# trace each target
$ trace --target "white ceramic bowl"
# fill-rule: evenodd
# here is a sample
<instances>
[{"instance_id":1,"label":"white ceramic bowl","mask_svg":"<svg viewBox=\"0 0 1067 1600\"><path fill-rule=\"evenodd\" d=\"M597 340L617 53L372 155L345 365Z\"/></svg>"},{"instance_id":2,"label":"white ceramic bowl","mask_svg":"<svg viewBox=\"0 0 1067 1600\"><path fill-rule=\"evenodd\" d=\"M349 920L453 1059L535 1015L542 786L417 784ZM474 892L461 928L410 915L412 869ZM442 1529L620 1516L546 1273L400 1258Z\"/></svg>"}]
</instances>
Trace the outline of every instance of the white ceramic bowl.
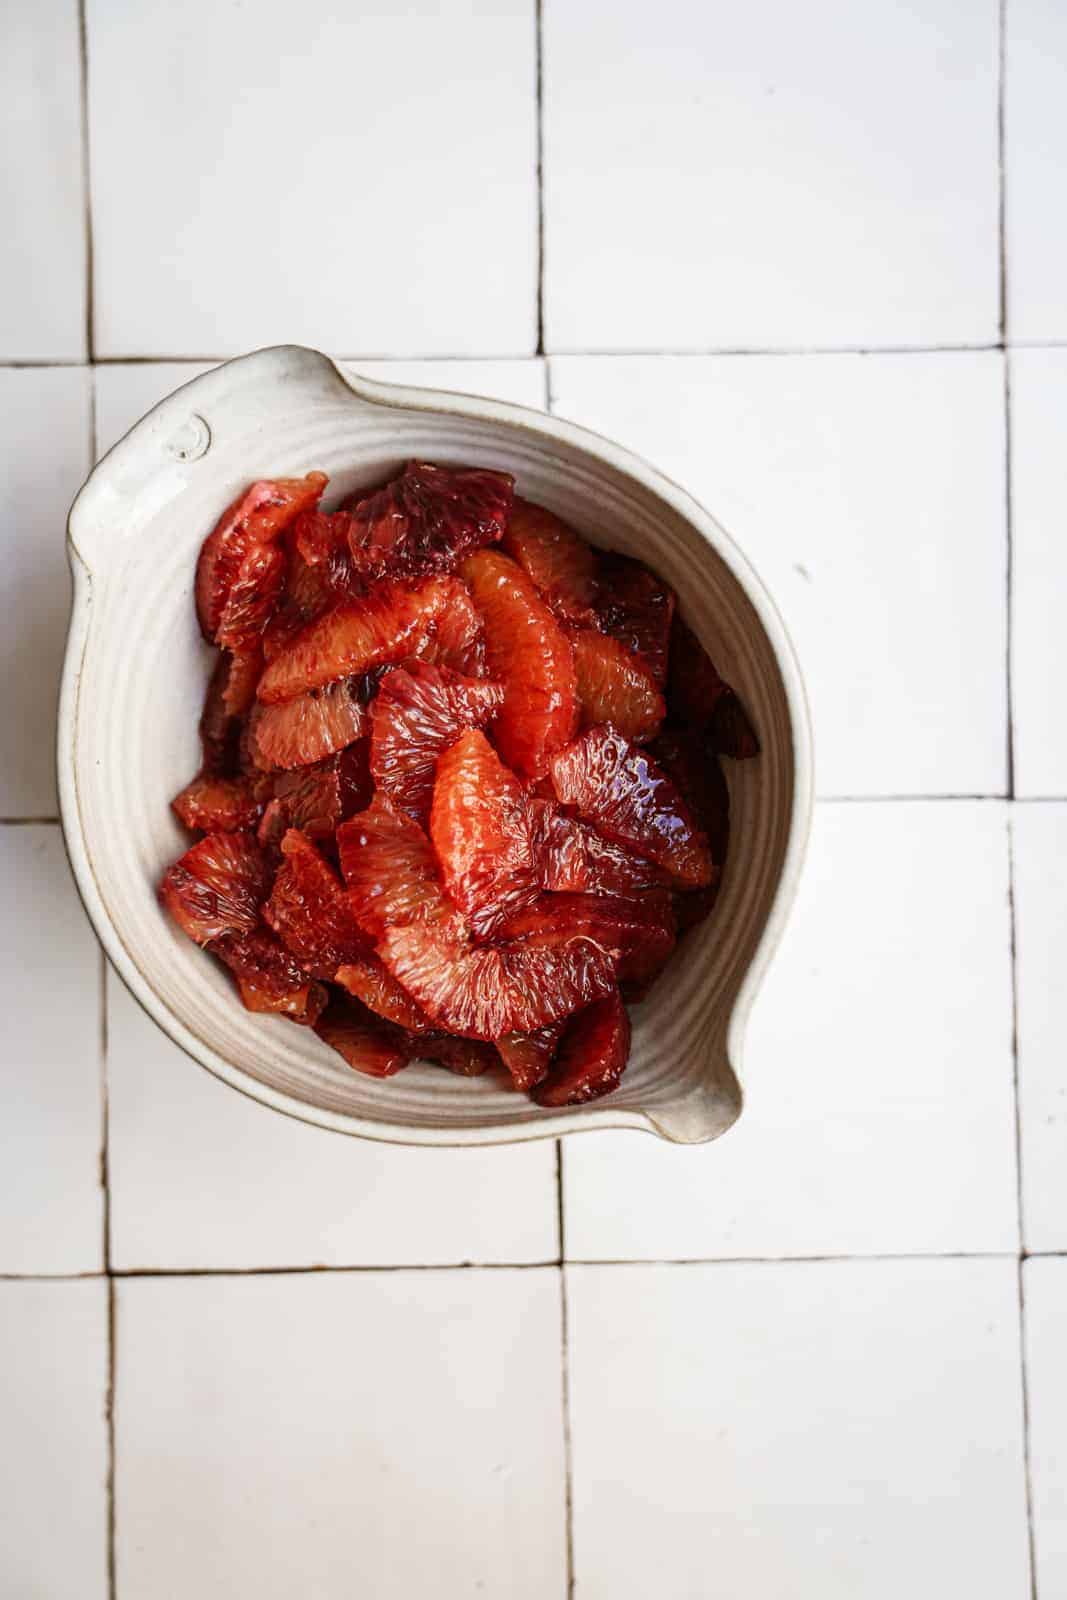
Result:
<instances>
[{"instance_id":1,"label":"white ceramic bowl","mask_svg":"<svg viewBox=\"0 0 1067 1600\"><path fill-rule=\"evenodd\" d=\"M806 840L811 802L810 730L800 673L778 612L745 558L711 516L684 491L627 451L569 423L505 403L375 383L349 375L320 353L281 346L234 360L184 386L149 413L98 465L72 506L68 537L75 592L59 712L58 757L62 817L71 861L87 910L114 965L137 999L172 1038L218 1077L269 1106L331 1129L405 1143L476 1145L600 1128L638 1127L684 1143L710 1140L730 1126L739 1114L742 1043L746 1016L793 897ZM391 473L410 457L502 468L514 474L521 493L564 517L594 542L643 558L676 588L682 612L745 700L763 744L759 760L726 765L732 804L731 845L722 892L712 917L687 937L645 1004L635 1009L632 1063L616 1093L587 1107L548 1111L488 1080L459 1078L427 1064L380 1082L353 1072L310 1031L242 1010L225 972L184 937L160 910L155 893L161 871L187 844L168 803L198 766L197 722L210 662L195 621L192 590L196 551L223 508L250 479L324 469L331 477L327 504Z\"/></svg>"}]
</instances>

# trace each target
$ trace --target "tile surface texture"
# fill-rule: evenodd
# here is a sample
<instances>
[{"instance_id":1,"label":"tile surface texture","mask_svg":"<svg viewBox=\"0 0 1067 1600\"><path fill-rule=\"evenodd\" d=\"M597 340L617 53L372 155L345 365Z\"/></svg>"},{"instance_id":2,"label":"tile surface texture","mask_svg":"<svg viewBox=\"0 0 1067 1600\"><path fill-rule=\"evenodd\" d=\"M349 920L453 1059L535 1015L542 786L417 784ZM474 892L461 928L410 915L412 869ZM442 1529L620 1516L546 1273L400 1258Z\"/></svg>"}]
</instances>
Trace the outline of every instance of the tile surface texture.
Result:
<instances>
[{"instance_id":1,"label":"tile surface texture","mask_svg":"<svg viewBox=\"0 0 1067 1600\"><path fill-rule=\"evenodd\" d=\"M623 0L545 0L545 269L548 350L864 347L992 342L998 327L997 12L995 0L856 7L843 0L757 0L753 3Z\"/></svg>"},{"instance_id":2,"label":"tile surface texture","mask_svg":"<svg viewBox=\"0 0 1067 1600\"><path fill-rule=\"evenodd\" d=\"M56 698L70 602L70 582L64 538L68 508L89 469L89 373L83 369L0 369L0 595L7 624L0 631L0 678L6 688L0 704L0 817L56 815L54 739Z\"/></svg>"},{"instance_id":3,"label":"tile surface texture","mask_svg":"<svg viewBox=\"0 0 1067 1600\"><path fill-rule=\"evenodd\" d=\"M1012 687L1016 792L1021 797L1067 796L1067 728L1059 687L1067 671L1067 633L1064 628L1064 599L1067 594L1067 434L1067 349L1016 350L1011 354L1012 564Z\"/></svg>"},{"instance_id":4,"label":"tile surface texture","mask_svg":"<svg viewBox=\"0 0 1067 1600\"><path fill-rule=\"evenodd\" d=\"M1067 989L1064 982L1067 960L1067 804L1017 805L1013 820L1021 1156L1024 1244L1029 1251L1067 1250Z\"/></svg>"},{"instance_id":5,"label":"tile surface texture","mask_svg":"<svg viewBox=\"0 0 1067 1600\"><path fill-rule=\"evenodd\" d=\"M1005 0L1005 198L1008 335L1015 342L1067 340L1067 216L1059 200L1067 154L1067 10L1055 0Z\"/></svg>"},{"instance_id":6,"label":"tile surface texture","mask_svg":"<svg viewBox=\"0 0 1067 1600\"><path fill-rule=\"evenodd\" d=\"M107 1485L108 1470L105 1407L108 1378L108 1287L103 1280L56 1282L0 1282L0 1546L0 1592L14 1600L108 1600Z\"/></svg>"},{"instance_id":7,"label":"tile surface texture","mask_svg":"<svg viewBox=\"0 0 1067 1600\"><path fill-rule=\"evenodd\" d=\"M576 1592L592 1600L643 1600L647 1596L773 1595L776 1600L897 1600L901 1594L966 1594L974 1600L1029 1600L1016 1266L1010 1261L904 1261L568 1268Z\"/></svg>"},{"instance_id":8,"label":"tile surface texture","mask_svg":"<svg viewBox=\"0 0 1067 1600\"><path fill-rule=\"evenodd\" d=\"M0 904L4 909L0 1004L5 1021L0 1066L4 1112L0 1122L0 1169L4 1173L0 1223L0 1274L60 1274L98 1271L102 1269L103 1203L100 1156L102 1135L100 1079L100 955L71 880L58 828L51 826L0 827Z\"/></svg>"},{"instance_id":9,"label":"tile surface texture","mask_svg":"<svg viewBox=\"0 0 1067 1600\"><path fill-rule=\"evenodd\" d=\"M118 1549L117 1592L135 1595L194 1594L201 1600L254 1594L264 1600L363 1593L390 1600L425 1594L506 1594L520 1600L564 1600L566 1589L559 1282L555 1269L525 1271L376 1273L125 1281L118 1290L117 1511L124 1532Z\"/></svg>"},{"instance_id":10,"label":"tile surface texture","mask_svg":"<svg viewBox=\"0 0 1067 1600\"><path fill-rule=\"evenodd\" d=\"M1034 1524L1035 1566L1038 1600L1051 1600L1067 1591L1067 1379L1062 1355L1067 1344L1067 1260L1060 1258L1033 1258L1024 1263L1023 1274L1029 1395L1030 1457Z\"/></svg>"},{"instance_id":11,"label":"tile surface texture","mask_svg":"<svg viewBox=\"0 0 1067 1600\"><path fill-rule=\"evenodd\" d=\"M88 0L90 140L94 221L94 295L98 350L104 355L208 356L293 340L348 354L529 354L536 343L536 32L533 0L503 0L489 8L452 0L431 9L342 7L309 0L297 19L283 0L261 0L252 26L245 8L192 0L177 10L160 0L132 7Z\"/></svg>"},{"instance_id":12,"label":"tile surface texture","mask_svg":"<svg viewBox=\"0 0 1067 1600\"><path fill-rule=\"evenodd\" d=\"M82 106L78 0L5 0L0 68L0 180L0 213L6 220L0 235L0 361L84 361L86 357L86 228L81 119Z\"/></svg>"}]
</instances>

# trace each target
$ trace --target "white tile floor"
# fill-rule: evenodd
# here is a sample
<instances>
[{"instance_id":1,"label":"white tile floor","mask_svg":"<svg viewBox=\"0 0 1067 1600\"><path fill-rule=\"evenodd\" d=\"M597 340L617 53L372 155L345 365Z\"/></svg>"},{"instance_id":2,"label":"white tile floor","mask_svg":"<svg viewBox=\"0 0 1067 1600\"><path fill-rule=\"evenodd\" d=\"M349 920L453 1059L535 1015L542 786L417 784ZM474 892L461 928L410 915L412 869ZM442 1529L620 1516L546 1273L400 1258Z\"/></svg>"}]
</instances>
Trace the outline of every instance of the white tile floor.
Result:
<instances>
[{"instance_id":1,"label":"white tile floor","mask_svg":"<svg viewBox=\"0 0 1067 1600\"><path fill-rule=\"evenodd\" d=\"M1067 1000L1067 720L1063 718L1067 399L1067 13L1048 0L933 0L922 7L563 0L292 8L13 0L0 25L0 311L0 546L3 556L0 860L6 1048L0 1054L0 1596L71 1600L269 1595L689 1597L1058 1599L1067 1589ZM233 351L289 338L316 342L364 371L552 407L632 444L696 491L748 549L789 617L812 689L822 798L797 916L751 1022L745 1116L721 1144L682 1151L623 1135L484 1152L420 1152L353 1143L283 1119L221 1087L169 1045L104 968L68 878L56 821L51 721L68 596L61 522L87 466L161 395Z\"/></svg>"}]
</instances>

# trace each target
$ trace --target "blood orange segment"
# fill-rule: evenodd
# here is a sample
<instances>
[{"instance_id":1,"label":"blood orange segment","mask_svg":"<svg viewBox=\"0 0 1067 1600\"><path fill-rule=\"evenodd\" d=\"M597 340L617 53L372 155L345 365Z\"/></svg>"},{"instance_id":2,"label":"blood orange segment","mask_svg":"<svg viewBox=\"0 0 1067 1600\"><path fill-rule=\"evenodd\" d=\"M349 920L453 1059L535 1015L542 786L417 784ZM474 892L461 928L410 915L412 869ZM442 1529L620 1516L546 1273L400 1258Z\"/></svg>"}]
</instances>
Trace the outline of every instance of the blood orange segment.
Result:
<instances>
[{"instance_id":1,"label":"blood orange segment","mask_svg":"<svg viewBox=\"0 0 1067 1600\"><path fill-rule=\"evenodd\" d=\"M730 796L720 761L707 735L692 728L665 728L650 747L650 752L675 783L706 835L717 870L708 886L676 896L675 910L679 935L705 919L713 908L718 896L728 849L730 825Z\"/></svg>"},{"instance_id":2,"label":"blood orange segment","mask_svg":"<svg viewBox=\"0 0 1067 1600\"><path fill-rule=\"evenodd\" d=\"M322 984L307 979L301 988L291 989L279 994L252 981L237 978L237 986L243 1004L248 1011L284 1016L297 1023L312 1026L327 1003L327 992Z\"/></svg>"},{"instance_id":3,"label":"blood orange segment","mask_svg":"<svg viewBox=\"0 0 1067 1600\"><path fill-rule=\"evenodd\" d=\"M529 802L531 837L541 888L554 892L590 892L604 894L620 894L664 885L670 881L669 875L653 863L598 833L596 829L561 810L554 800L535 799Z\"/></svg>"},{"instance_id":4,"label":"blood orange segment","mask_svg":"<svg viewBox=\"0 0 1067 1600\"><path fill-rule=\"evenodd\" d=\"M508 1034L497 1041L497 1048L515 1087L520 1090L529 1090L546 1076L557 1049L560 1038L566 1023L565 1019L545 1025L533 1032Z\"/></svg>"},{"instance_id":5,"label":"blood orange segment","mask_svg":"<svg viewBox=\"0 0 1067 1600\"><path fill-rule=\"evenodd\" d=\"M543 508L516 497L502 548L523 568L554 612L566 621L581 625L592 622L592 608L596 595L595 552L568 524Z\"/></svg>"},{"instance_id":6,"label":"blood orange segment","mask_svg":"<svg viewBox=\"0 0 1067 1600\"><path fill-rule=\"evenodd\" d=\"M670 668L667 693L672 716L698 729L706 730L715 750L734 759L750 759L759 754L759 741L747 713L735 691L721 677L707 653L690 629L680 617L676 617L671 635Z\"/></svg>"},{"instance_id":7,"label":"blood orange segment","mask_svg":"<svg viewBox=\"0 0 1067 1600\"><path fill-rule=\"evenodd\" d=\"M559 801L574 808L601 833L665 868L682 887L699 889L710 882L715 871L708 843L674 784L642 749L631 744L608 726L588 730L552 759L551 774Z\"/></svg>"},{"instance_id":8,"label":"blood orange segment","mask_svg":"<svg viewBox=\"0 0 1067 1600\"><path fill-rule=\"evenodd\" d=\"M256 685L262 668L262 653L258 643L246 651L221 653L210 680L199 725L205 772L233 777L238 768L242 720L254 701Z\"/></svg>"},{"instance_id":9,"label":"blood orange segment","mask_svg":"<svg viewBox=\"0 0 1067 1600\"><path fill-rule=\"evenodd\" d=\"M248 746L252 760L261 770L288 769L314 764L345 748L369 730L369 718L360 698L358 678L345 678L321 688L312 689L289 700L269 705L257 703L249 719Z\"/></svg>"},{"instance_id":10,"label":"blood orange segment","mask_svg":"<svg viewBox=\"0 0 1067 1600\"><path fill-rule=\"evenodd\" d=\"M173 810L185 827L206 832L229 832L243 830L255 830L262 808L248 780L241 778L227 778L201 773L177 795L171 803Z\"/></svg>"},{"instance_id":11,"label":"blood orange segment","mask_svg":"<svg viewBox=\"0 0 1067 1600\"><path fill-rule=\"evenodd\" d=\"M281 841L282 862L276 875L270 896L261 913L304 970L323 980L331 980L339 966L358 958L369 944L356 919L344 888L330 865L302 832L291 828Z\"/></svg>"},{"instance_id":12,"label":"blood orange segment","mask_svg":"<svg viewBox=\"0 0 1067 1600\"><path fill-rule=\"evenodd\" d=\"M440 611L433 626L417 645L415 653L425 662L450 669L470 678L483 678L487 676L485 640L483 623L465 584L457 579L450 581L450 591L446 603Z\"/></svg>"},{"instance_id":13,"label":"blood orange segment","mask_svg":"<svg viewBox=\"0 0 1067 1600\"><path fill-rule=\"evenodd\" d=\"M247 832L208 833L165 871L160 886L160 901L188 936L202 945L228 934L246 934L256 927L260 907L271 886L267 861L255 838Z\"/></svg>"},{"instance_id":14,"label":"blood orange segment","mask_svg":"<svg viewBox=\"0 0 1067 1600\"><path fill-rule=\"evenodd\" d=\"M379 1016L414 1033L421 1033L431 1030L432 1024L415 1001L397 981L374 953L368 953L340 966L335 973L335 981Z\"/></svg>"},{"instance_id":15,"label":"blood orange segment","mask_svg":"<svg viewBox=\"0 0 1067 1600\"><path fill-rule=\"evenodd\" d=\"M310 622L338 603L357 599L364 591L352 568L347 546L315 565L306 562L294 544L290 550L286 583L276 609L265 627L261 641L265 660L269 661L282 652Z\"/></svg>"},{"instance_id":16,"label":"blood orange segment","mask_svg":"<svg viewBox=\"0 0 1067 1600\"><path fill-rule=\"evenodd\" d=\"M584 1104L611 1092L618 1085L628 1061L631 1038L630 1021L619 994L616 990L574 1015L565 1030L555 1062L546 1079L533 1089L532 1096L537 1103L546 1107Z\"/></svg>"},{"instance_id":17,"label":"blood orange segment","mask_svg":"<svg viewBox=\"0 0 1067 1600\"><path fill-rule=\"evenodd\" d=\"M553 753L565 744L576 729L578 706L572 646L527 574L513 560L497 551L482 550L467 559L461 569L485 622L487 664L492 677L503 685L506 697L494 723L494 738L506 763L522 776L540 776Z\"/></svg>"},{"instance_id":18,"label":"blood orange segment","mask_svg":"<svg viewBox=\"0 0 1067 1600\"><path fill-rule=\"evenodd\" d=\"M355 569L373 578L384 574L413 576L451 571L469 551L500 540L510 515L514 481L508 474L479 469L454 469L412 460L401 475L379 491L359 501L350 512L349 544Z\"/></svg>"},{"instance_id":19,"label":"blood orange segment","mask_svg":"<svg viewBox=\"0 0 1067 1600\"><path fill-rule=\"evenodd\" d=\"M237 980L246 1006L251 1010L279 1012L298 1022L309 1024L314 1022L326 1003L327 991L321 983L313 981L275 935L268 928L258 927L247 933L223 937L211 943L211 951L229 967Z\"/></svg>"},{"instance_id":20,"label":"blood orange segment","mask_svg":"<svg viewBox=\"0 0 1067 1600\"><path fill-rule=\"evenodd\" d=\"M387 672L371 708L371 769L378 788L423 825L428 822L438 758L466 728L483 727L503 701L504 689L492 682L468 678L441 668L414 661L407 666Z\"/></svg>"},{"instance_id":21,"label":"blood orange segment","mask_svg":"<svg viewBox=\"0 0 1067 1600\"><path fill-rule=\"evenodd\" d=\"M365 738L355 742L338 755L311 766L277 774L273 778L274 798L267 804L259 830L260 843L279 844L288 826L299 828L320 844L326 841L332 842L337 824L365 807L371 799L373 786L369 771L369 739Z\"/></svg>"},{"instance_id":22,"label":"blood orange segment","mask_svg":"<svg viewBox=\"0 0 1067 1600\"><path fill-rule=\"evenodd\" d=\"M538 888L528 823L526 796L521 782L506 768L482 732L470 728L439 758L429 828L448 896L470 919L476 932L485 935L508 910L535 898Z\"/></svg>"},{"instance_id":23,"label":"blood orange segment","mask_svg":"<svg viewBox=\"0 0 1067 1600\"><path fill-rule=\"evenodd\" d=\"M203 634L211 641L235 649L246 648L262 630L285 580L286 556L277 538L303 510L317 503L328 481L325 474L314 472L303 478L256 482L230 506L204 542L198 561L195 585L197 612Z\"/></svg>"},{"instance_id":24,"label":"blood orange segment","mask_svg":"<svg viewBox=\"0 0 1067 1600\"><path fill-rule=\"evenodd\" d=\"M383 1078L393 1075L407 1065L409 1058L409 1042L403 1031L378 1018L357 1002L349 999L335 998L317 1021L315 1030L323 1041L340 1054L350 1067L369 1076Z\"/></svg>"},{"instance_id":25,"label":"blood orange segment","mask_svg":"<svg viewBox=\"0 0 1067 1600\"><path fill-rule=\"evenodd\" d=\"M339 604L307 625L266 667L257 689L259 700L273 704L340 678L366 672L412 653L416 642L448 602L451 586L448 579L432 578L410 585L397 582L383 582L364 598Z\"/></svg>"},{"instance_id":26,"label":"blood orange segment","mask_svg":"<svg viewBox=\"0 0 1067 1600\"><path fill-rule=\"evenodd\" d=\"M380 792L367 808L337 829L337 841L342 871L355 916L368 935L377 938L391 926L402 926L414 922L456 922L458 913L446 898L432 844L419 826Z\"/></svg>"},{"instance_id":27,"label":"blood orange segment","mask_svg":"<svg viewBox=\"0 0 1067 1600\"><path fill-rule=\"evenodd\" d=\"M454 1033L491 1041L517 1031L528 1032L566 1015L584 1003L607 992L613 985L617 950L606 949L587 937L556 933L535 936L518 944L470 946L441 928L422 925L389 928L378 945L378 953L393 974L438 1025Z\"/></svg>"},{"instance_id":28,"label":"blood orange segment","mask_svg":"<svg viewBox=\"0 0 1067 1600\"><path fill-rule=\"evenodd\" d=\"M629 651L639 654L659 687L666 681L671 628L675 607L674 591L639 561L616 554L607 554L601 557L599 568L599 596L597 604L599 623L603 631L616 639Z\"/></svg>"},{"instance_id":29,"label":"blood orange segment","mask_svg":"<svg viewBox=\"0 0 1067 1600\"><path fill-rule=\"evenodd\" d=\"M671 894L664 888L631 895L546 894L530 906L510 915L499 929L500 937L512 941L551 931L585 936L620 952L616 970L619 979L648 984L662 971L675 946L675 926Z\"/></svg>"},{"instance_id":30,"label":"blood orange segment","mask_svg":"<svg viewBox=\"0 0 1067 1600\"><path fill-rule=\"evenodd\" d=\"M437 1033L428 1037L421 1037L415 1042L414 1050L419 1059L430 1061L445 1067L455 1074L468 1077L481 1076L487 1071L498 1067L500 1059L494 1047L486 1042Z\"/></svg>"},{"instance_id":31,"label":"blood orange segment","mask_svg":"<svg viewBox=\"0 0 1067 1600\"><path fill-rule=\"evenodd\" d=\"M572 635L578 695L583 728L609 721L627 738L639 742L655 735L665 715L665 702L642 658L632 654L615 638L592 629L580 629Z\"/></svg>"}]
</instances>

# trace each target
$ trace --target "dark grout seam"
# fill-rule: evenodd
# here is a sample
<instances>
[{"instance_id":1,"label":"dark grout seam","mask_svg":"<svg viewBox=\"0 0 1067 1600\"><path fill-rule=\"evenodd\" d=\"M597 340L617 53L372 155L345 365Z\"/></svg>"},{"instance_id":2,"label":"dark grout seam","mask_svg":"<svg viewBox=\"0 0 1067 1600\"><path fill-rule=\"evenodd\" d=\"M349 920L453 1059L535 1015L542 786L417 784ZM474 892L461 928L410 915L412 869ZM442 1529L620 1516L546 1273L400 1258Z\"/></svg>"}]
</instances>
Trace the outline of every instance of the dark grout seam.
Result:
<instances>
[{"instance_id":1,"label":"dark grout seam","mask_svg":"<svg viewBox=\"0 0 1067 1600\"><path fill-rule=\"evenodd\" d=\"M13 816L0 818L0 826L51 826L58 825L59 821L58 815L42 815L40 816Z\"/></svg>"},{"instance_id":2,"label":"dark grout seam","mask_svg":"<svg viewBox=\"0 0 1067 1600\"><path fill-rule=\"evenodd\" d=\"M560 1268L561 1357L561 1393L564 1469L565 1565L567 1598L572 1600L575 1592L573 1485L573 1459L570 1394L568 1285L566 1267L561 1259Z\"/></svg>"},{"instance_id":3,"label":"dark grout seam","mask_svg":"<svg viewBox=\"0 0 1067 1600\"><path fill-rule=\"evenodd\" d=\"M1006 66L1006 14L1007 0L999 0L998 11L997 68L997 212L999 291L999 311L998 322L1001 346L1006 345L1008 317L1007 302L1006 187L1005 148Z\"/></svg>"},{"instance_id":4,"label":"dark grout seam","mask_svg":"<svg viewBox=\"0 0 1067 1600\"><path fill-rule=\"evenodd\" d=\"M1024 1485L1030 1579L1030 1600L1038 1600L1037 1572L1031 1461L1029 1378L1028 1374L1024 1260L1020 1259L1018 1267L1018 1291L1023 1449Z\"/></svg>"},{"instance_id":5,"label":"dark grout seam","mask_svg":"<svg viewBox=\"0 0 1067 1600\"><path fill-rule=\"evenodd\" d=\"M81 105L81 144L84 199L84 228L86 267L86 281L85 328L87 353L89 362L95 361L94 262L94 242L91 191L91 177L89 111L88 33L85 0L78 0L78 27Z\"/></svg>"},{"instance_id":6,"label":"dark grout seam","mask_svg":"<svg viewBox=\"0 0 1067 1600\"><path fill-rule=\"evenodd\" d=\"M107 1463L106 1497L108 1600L116 1600L116 1519L115 1486L116 1475L115 1418L117 1355L116 1327L117 1315L117 1297L115 1279L109 1275L108 1282L108 1373L106 1397Z\"/></svg>"},{"instance_id":7,"label":"dark grout seam","mask_svg":"<svg viewBox=\"0 0 1067 1600\"><path fill-rule=\"evenodd\" d=\"M545 351L544 294L545 234L544 176L544 147L543 70L544 51L543 0L535 0L535 53L536 75L535 86L536 108L536 185L537 207L536 262L537 272L536 323L536 353L543 356Z\"/></svg>"}]
</instances>

